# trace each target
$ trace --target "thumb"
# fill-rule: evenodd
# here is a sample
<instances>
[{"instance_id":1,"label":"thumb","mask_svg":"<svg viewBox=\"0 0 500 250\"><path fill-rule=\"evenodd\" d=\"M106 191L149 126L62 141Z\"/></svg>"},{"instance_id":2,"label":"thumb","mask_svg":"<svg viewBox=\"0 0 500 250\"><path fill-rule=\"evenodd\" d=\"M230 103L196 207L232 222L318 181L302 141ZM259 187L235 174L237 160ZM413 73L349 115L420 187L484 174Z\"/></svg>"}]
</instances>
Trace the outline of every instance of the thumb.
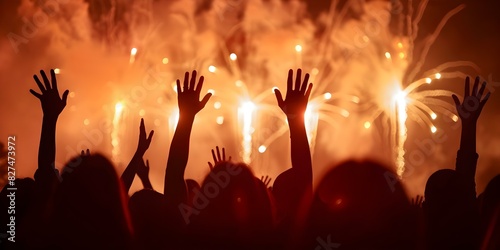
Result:
<instances>
[{"instance_id":1,"label":"thumb","mask_svg":"<svg viewBox=\"0 0 500 250\"><path fill-rule=\"evenodd\" d=\"M65 105L67 101L67 97L69 93L69 90L67 90L63 93L62 100Z\"/></svg>"},{"instance_id":2,"label":"thumb","mask_svg":"<svg viewBox=\"0 0 500 250\"><path fill-rule=\"evenodd\" d=\"M282 95L279 89L275 89L274 91L278 104L278 106L282 107L284 102L282 96Z\"/></svg>"}]
</instances>

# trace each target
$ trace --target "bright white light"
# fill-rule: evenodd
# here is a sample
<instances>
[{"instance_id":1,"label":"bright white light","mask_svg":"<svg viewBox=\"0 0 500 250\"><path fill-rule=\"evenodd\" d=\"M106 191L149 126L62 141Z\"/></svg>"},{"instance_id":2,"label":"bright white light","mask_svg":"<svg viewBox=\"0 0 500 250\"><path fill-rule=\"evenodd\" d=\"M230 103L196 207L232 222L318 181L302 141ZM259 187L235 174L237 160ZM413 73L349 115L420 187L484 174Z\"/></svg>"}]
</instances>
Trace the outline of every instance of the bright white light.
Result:
<instances>
[{"instance_id":1,"label":"bright white light","mask_svg":"<svg viewBox=\"0 0 500 250\"><path fill-rule=\"evenodd\" d=\"M261 145L258 149L258 150L260 153L264 153L267 149L267 147L263 145Z\"/></svg>"},{"instance_id":2,"label":"bright white light","mask_svg":"<svg viewBox=\"0 0 500 250\"><path fill-rule=\"evenodd\" d=\"M435 120L437 117L438 116L434 113L431 113L430 115L432 120Z\"/></svg>"},{"instance_id":3,"label":"bright white light","mask_svg":"<svg viewBox=\"0 0 500 250\"><path fill-rule=\"evenodd\" d=\"M425 81L428 85L429 84L432 82L432 79L430 78L426 78Z\"/></svg>"},{"instance_id":4,"label":"bright white light","mask_svg":"<svg viewBox=\"0 0 500 250\"><path fill-rule=\"evenodd\" d=\"M455 123L456 122L458 121L458 116L454 115L453 114L452 119Z\"/></svg>"},{"instance_id":5,"label":"bright white light","mask_svg":"<svg viewBox=\"0 0 500 250\"><path fill-rule=\"evenodd\" d=\"M298 45L295 46L296 53L297 52L301 52L302 50L302 46L298 44Z\"/></svg>"},{"instance_id":6,"label":"bright white light","mask_svg":"<svg viewBox=\"0 0 500 250\"><path fill-rule=\"evenodd\" d=\"M207 89L209 90L206 92L213 94L211 95L215 95L215 90L211 89Z\"/></svg>"},{"instance_id":7,"label":"bright white light","mask_svg":"<svg viewBox=\"0 0 500 250\"><path fill-rule=\"evenodd\" d=\"M168 64L169 63L169 59L165 57L165 58L162 59L162 63L164 64Z\"/></svg>"},{"instance_id":8,"label":"bright white light","mask_svg":"<svg viewBox=\"0 0 500 250\"><path fill-rule=\"evenodd\" d=\"M134 56L135 56L137 52L137 48L132 48L131 51L131 55Z\"/></svg>"},{"instance_id":9,"label":"bright white light","mask_svg":"<svg viewBox=\"0 0 500 250\"><path fill-rule=\"evenodd\" d=\"M436 79L440 79L441 78L441 74L440 73L436 73L435 76Z\"/></svg>"},{"instance_id":10,"label":"bright white light","mask_svg":"<svg viewBox=\"0 0 500 250\"><path fill-rule=\"evenodd\" d=\"M398 48L402 48L403 46L404 45L400 42L397 43Z\"/></svg>"},{"instance_id":11,"label":"bright white light","mask_svg":"<svg viewBox=\"0 0 500 250\"><path fill-rule=\"evenodd\" d=\"M217 69L215 66L211 65L208 67L209 72L214 73Z\"/></svg>"},{"instance_id":12,"label":"bright white light","mask_svg":"<svg viewBox=\"0 0 500 250\"><path fill-rule=\"evenodd\" d=\"M60 74L60 69L59 68L55 68L54 71L55 74Z\"/></svg>"},{"instance_id":13,"label":"bright white light","mask_svg":"<svg viewBox=\"0 0 500 250\"><path fill-rule=\"evenodd\" d=\"M364 126L367 130L368 129L371 127L371 123L368 121L367 120L364 124Z\"/></svg>"},{"instance_id":14,"label":"bright white light","mask_svg":"<svg viewBox=\"0 0 500 250\"><path fill-rule=\"evenodd\" d=\"M235 83L235 84L237 87L241 87L243 84L244 83L240 80L237 80Z\"/></svg>"},{"instance_id":15,"label":"bright white light","mask_svg":"<svg viewBox=\"0 0 500 250\"><path fill-rule=\"evenodd\" d=\"M324 99L326 100L330 100L332 96L332 94L328 92L327 91L324 95Z\"/></svg>"},{"instance_id":16,"label":"bright white light","mask_svg":"<svg viewBox=\"0 0 500 250\"><path fill-rule=\"evenodd\" d=\"M218 101L214 103L214 108L216 109L220 109L221 107L221 102L218 102Z\"/></svg>"},{"instance_id":17,"label":"bright white light","mask_svg":"<svg viewBox=\"0 0 500 250\"><path fill-rule=\"evenodd\" d=\"M237 55L235 53L231 53L230 55L230 59L233 61L235 61L237 59Z\"/></svg>"},{"instance_id":18,"label":"bright white light","mask_svg":"<svg viewBox=\"0 0 500 250\"><path fill-rule=\"evenodd\" d=\"M389 52L385 52L385 56L388 60L389 59L391 58L391 54Z\"/></svg>"},{"instance_id":19,"label":"bright white light","mask_svg":"<svg viewBox=\"0 0 500 250\"><path fill-rule=\"evenodd\" d=\"M218 116L216 119L216 123L220 125L222 125L224 121L224 117L222 116Z\"/></svg>"},{"instance_id":20,"label":"bright white light","mask_svg":"<svg viewBox=\"0 0 500 250\"><path fill-rule=\"evenodd\" d=\"M399 56L402 60L405 56L405 53L401 52L400 51Z\"/></svg>"},{"instance_id":21,"label":"bright white light","mask_svg":"<svg viewBox=\"0 0 500 250\"><path fill-rule=\"evenodd\" d=\"M431 132L434 133L438 130L437 129L435 126L431 126Z\"/></svg>"}]
</instances>

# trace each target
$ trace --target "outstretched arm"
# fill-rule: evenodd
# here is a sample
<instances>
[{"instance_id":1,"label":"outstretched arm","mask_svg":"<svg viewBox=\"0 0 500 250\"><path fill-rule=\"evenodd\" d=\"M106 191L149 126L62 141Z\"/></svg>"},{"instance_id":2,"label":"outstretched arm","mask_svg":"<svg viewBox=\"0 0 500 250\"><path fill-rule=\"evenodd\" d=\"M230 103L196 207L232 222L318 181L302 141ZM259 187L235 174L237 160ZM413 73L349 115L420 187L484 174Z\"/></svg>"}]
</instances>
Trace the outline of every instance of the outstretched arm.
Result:
<instances>
[{"instance_id":1,"label":"outstretched arm","mask_svg":"<svg viewBox=\"0 0 500 250\"><path fill-rule=\"evenodd\" d=\"M152 185L149 178L149 171L150 169L149 162L147 159L145 164L143 160L141 160L141 163L138 169L137 170L137 174L138 176L141 180L145 189L153 189Z\"/></svg>"},{"instance_id":2,"label":"outstretched arm","mask_svg":"<svg viewBox=\"0 0 500 250\"><path fill-rule=\"evenodd\" d=\"M145 153L149 147L154 133L154 129L150 132L148 137L146 139L146 132L144 123L144 119L141 119L139 139L138 146L136 151L133 157L121 176L121 179L125 187L125 190L128 192L131 186L138 168L143 164L143 157Z\"/></svg>"},{"instance_id":3,"label":"outstretched arm","mask_svg":"<svg viewBox=\"0 0 500 250\"><path fill-rule=\"evenodd\" d=\"M307 185L312 185L312 163L310 150L305 126L304 117L312 87L312 83L308 83L309 78L309 74L306 74L303 81L301 76L302 70L298 68L294 85L293 83L293 70L289 70L288 74L286 98L283 100L281 92L277 89L275 91L276 98L279 106L287 116L290 131L291 149L291 155L292 169L308 183Z\"/></svg>"},{"instance_id":4,"label":"outstretched arm","mask_svg":"<svg viewBox=\"0 0 500 250\"><path fill-rule=\"evenodd\" d=\"M193 70L191 79L186 71L182 88L179 80L177 80L177 86L179 113L179 119L172 141L168 158L165 177L164 194L176 203L182 202L186 199L187 195L186 187L184 179L184 174L188 159L190 136L195 116L206 104L211 97L210 93L206 94L201 101L199 101L201 89L203 85L204 77L201 76L196 86L196 80L197 72Z\"/></svg>"},{"instance_id":5,"label":"outstretched arm","mask_svg":"<svg viewBox=\"0 0 500 250\"><path fill-rule=\"evenodd\" d=\"M67 90L63 93L62 98L60 97L57 84L57 80L53 69L50 71L51 75L51 82L48 78L43 70L40 71L44 83L43 85L36 74L33 77L41 93L41 94L30 88L31 93L40 100L43 112L42 129L39 147L38 162L38 169L34 179L45 178L59 178L55 168L56 137L56 125L58 117L66 105L68 95L69 91Z\"/></svg>"},{"instance_id":6,"label":"outstretched arm","mask_svg":"<svg viewBox=\"0 0 500 250\"><path fill-rule=\"evenodd\" d=\"M476 152L476 127L479 116L491 93L486 94L483 98L483 94L486 86L486 82L483 82L479 90L478 91L480 81L479 77L476 77L472 92L470 92L470 79L468 76L465 81L465 88L464 99L461 103L456 95L451 96L455 103L458 114L462 123L462 127L460 144L460 148L457 154L456 170L464 175L468 180L475 181L475 175L478 156Z\"/></svg>"}]
</instances>

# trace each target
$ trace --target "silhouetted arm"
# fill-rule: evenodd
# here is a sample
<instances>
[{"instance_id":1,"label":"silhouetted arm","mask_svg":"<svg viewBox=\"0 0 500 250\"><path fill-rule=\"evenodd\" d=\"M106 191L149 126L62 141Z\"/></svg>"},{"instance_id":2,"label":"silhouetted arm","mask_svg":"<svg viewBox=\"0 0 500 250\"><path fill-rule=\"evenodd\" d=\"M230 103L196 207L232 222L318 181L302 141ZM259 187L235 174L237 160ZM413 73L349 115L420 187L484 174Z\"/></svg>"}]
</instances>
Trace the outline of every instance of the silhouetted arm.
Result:
<instances>
[{"instance_id":1,"label":"silhouetted arm","mask_svg":"<svg viewBox=\"0 0 500 250\"><path fill-rule=\"evenodd\" d=\"M143 187L146 189L153 189L152 185L149 178L149 171L150 169L149 162L147 159L145 164L143 160L141 160L141 163L138 169L137 170L137 174L143 184Z\"/></svg>"},{"instance_id":2,"label":"silhouetted arm","mask_svg":"<svg viewBox=\"0 0 500 250\"><path fill-rule=\"evenodd\" d=\"M133 182L135 175L143 162L143 157L145 153L149 147L154 133L154 129L150 132L148 137L146 139L146 132L144 123L144 119L141 119L139 139L138 146L136 151L133 157L128 165L122 174L121 179L124 185L126 191L128 192Z\"/></svg>"},{"instance_id":3,"label":"silhouetted arm","mask_svg":"<svg viewBox=\"0 0 500 250\"><path fill-rule=\"evenodd\" d=\"M57 81L54 70L51 70L51 82L48 78L42 69L40 73L43 79L43 85L36 74L33 77L40 90L41 94L30 88L31 93L40 100L43 113L41 137L40 140L38 158L38 168L35 174L35 179L41 182L40 177L45 181L49 181L57 180L59 176L55 167L56 137L56 125L58 117L66 105L68 95L69 91L67 90L63 93L62 98L60 97L57 85Z\"/></svg>"},{"instance_id":4,"label":"silhouetted arm","mask_svg":"<svg viewBox=\"0 0 500 250\"><path fill-rule=\"evenodd\" d=\"M480 89L478 90L480 79L476 77L472 92L470 92L470 80L467 76L465 83L464 101L461 103L456 95L451 96L455 103L458 114L462 123L462 127L460 143L460 148L457 154L456 170L464 175L469 180L475 182L475 177L478 155L476 152L476 129L477 121L483 108L491 93L486 94L483 98L483 94L486 86L486 82L483 82Z\"/></svg>"},{"instance_id":5,"label":"silhouetted arm","mask_svg":"<svg viewBox=\"0 0 500 250\"><path fill-rule=\"evenodd\" d=\"M286 98L283 100L281 92L276 88L275 93L279 106L283 111L286 114L290 131L291 155L292 168L307 184L312 190L312 160L305 126L304 117L312 87L312 83L308 83L309 78L309 74L305 75L303 82L301 77L302 71L298 68L295 82L295 86L293 86L293 70L289 70L287 84L287 89Z\"/></svg>"},{"instance_id":6,"label":"silhouetted arm","mask_svg":"<svg viewBox=\"0 0 500 250\"><path fill-rule=\"evenodd\" d=\"M172 141L169 153L167 164L165 177L164 194L175 203L183 202L187 197L186 185L184 179L184 174L187 164L189 152L189 148L190 136L195 116L206 104L211 97L210 93L206 94L203 99L199 101L201 89L202 89L204 78L202 75L196 87L196 76L197 72L193 71L191 80L189 77L189 72L186 71L182 88L181 89L180 80L177 80L177 87L179 114L179 119Z\"/></svg>"}]
</instances>

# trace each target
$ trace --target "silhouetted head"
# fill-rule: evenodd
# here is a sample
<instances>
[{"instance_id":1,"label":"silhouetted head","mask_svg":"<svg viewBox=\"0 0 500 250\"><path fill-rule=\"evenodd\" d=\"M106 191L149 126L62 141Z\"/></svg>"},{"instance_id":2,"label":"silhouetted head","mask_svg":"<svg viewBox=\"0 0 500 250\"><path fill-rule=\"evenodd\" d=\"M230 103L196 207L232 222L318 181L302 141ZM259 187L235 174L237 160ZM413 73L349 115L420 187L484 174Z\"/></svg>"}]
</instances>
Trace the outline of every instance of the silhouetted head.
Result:
<instances>
[{"instance_id":1,"label":"silhouetted head","mask_svg":"<svg viewBox=\"0 0 500 250\"><path fill-rule=\"evenodd\" d=\"M465 198L468 193L467 186L464 178L458 174L455 170L447 169L443 169L437 171L430 176L426 184L425 193L425 198L424 207L429 216L436 216L443 217L441 216L451 215L450 212L454 212L458 209L463 208L467 200Z\"/></svg>"},{"instance_id":2,"label":"silhouetted head","mask_svg":"<svg viewBox=\"0 0 500 250\"><path fill-rule=\"evenodd\" d=\"M200 214L191 216L192 220L191 227L194 233L204 241L219 244L227 244L227 246L234 244L245 244L256 243L269 233L272 226L272 213L270 201L265 187L259 184L249 168L243 163L236 164L229 162L221 162L216 164L214 168L205 179L200 189L197 193L193 201L193 208L195 212Z\"/></svg>"},{"instance_id":3,"label":"silhouetted head","mask_svg":"<svg viewBox=\"0 0 500 250\"><path fill-rule=\"evenodd\" d=\"M426 185L425 194L425 199L423 206L426 217L426 229L428 236L428 248L433 249L469 249L476 248L478 243L478 230L479 220L476 205L475 197L472 193L474 192L473 187L467 182L466 178L456 171L448 169L444 169L435 172L429 178Z\"/></svg>"},{"instance_id":4,"label":"silhouetted head","mask_svg":"<svg viewBox=\"0 0 500 250\"><path fill-rule=\"evenodd\" d=\"M129 202L129 207L136 237L140 246L144 249L162 249L167 248L173 244L181 235L179 234L181 230L179 229L180 219L178 215L178 210L169 205L164 195L153 190L147 189L143 189L133 194Z\"/></svg>"},{"instance_id":5,"label":"silhouetted head","mask_svg":"<svg viewBox=\"0 0 500 250\"><path fill-rule=\"evenodd\" d=\"M395 173L382 165L368 161L359 162L349 161L339 165L327 173L317 188L310 212L307 230L308 239L307 247L313 247L319 244L318 239L325 241L329 240L347 249L391 249L398 248L402 249L412 245L411 239L415 232L414 222L409 218L410 212L410 205L406 196L404 190Z\"/></svg>"},{"instance_id":6,"label":"silhouetted head","mask_svg":"<svg viewBox=\"0 0 500 250\"><path fill-rule=\"evenodd\" d=\"M113 245L113 248L118 247L130 248L131 226L129 219L128 210L126 206L126 195L119 179L111 162L103 156L99 154L95 154L89 156L73 158L65 168L71 167L72 171L62 171L68 173L63 180L58 190L56 205L56 213L58 224L58 228L62 236L64 247L81 246L82 241L90 245L103 244L104 246ZM75 162L80 163L75 167Z\"/></svg>"}]
</instances>

